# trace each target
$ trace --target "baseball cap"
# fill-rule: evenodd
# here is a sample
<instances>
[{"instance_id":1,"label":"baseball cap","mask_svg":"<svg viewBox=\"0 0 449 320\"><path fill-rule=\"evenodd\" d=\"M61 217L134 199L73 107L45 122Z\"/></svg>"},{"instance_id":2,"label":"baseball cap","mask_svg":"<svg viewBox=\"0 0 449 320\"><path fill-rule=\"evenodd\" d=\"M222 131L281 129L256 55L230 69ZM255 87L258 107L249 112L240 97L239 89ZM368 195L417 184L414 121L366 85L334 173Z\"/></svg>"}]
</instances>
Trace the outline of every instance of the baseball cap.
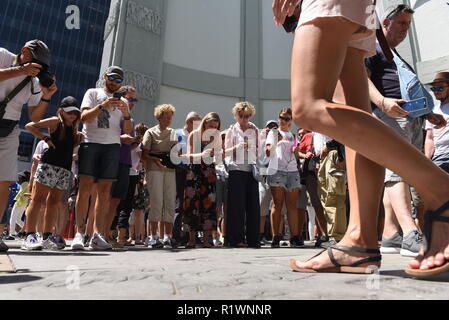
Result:
<instances>
[{"instance_id":1,"label":"baseball cap","mask_svg":"<svg viewBox=\"0 0 449 320\"><path fill-rule=\"evenodd\" d=\"M200 114L196 112L193 111L189 113L186 118L186 121L193 119L200 119L202 118Z\"/></svg>"},{"instance_id":2,"label":"baseball cap","mask_svg":"<svg viewBox=\"0 0 449 320\"><path fill-rule=\"evenodd\" d=\"M66 112L76 111L80 112L79 105L78 101L73 97L71 96L67 96L69 97L65 97L61 102L60 107L61 108Z\"/></svg>"},{"instance_id":3,"label":"baseball cap","mask_svg":"<svg viewBox=\"0 0 449 320\"><path fill-rule=\"evenodd\" d=\"M270 120L267 122L265 127L268 127L269 125L274 124L279 127L279 125L277 121L275 120Z\"/></svg>"},{"instance_id":4,"label":"baseball cap","mask_svg":"<svg viewBox=\"0 0 449 320\"><path fill-rule=\"evenodd\" d=\"M35 39L37 40L32 40L27 42L24 46L24 47L29 48L34 59L43 64L50 66L50 51L48 47L45 43L40 40Z\"/></svg>"},{"instance_id":5,"label":"baseball cap","mask_svg":"<svg viewBox=\"0 0 449 320\"><path fill-rule=\"evenodd\" d=\"M124 79L124 72L122 68L117 66L111 66L106 70L105 74L108 76L113 75L117 75Z\"/></svg>"}]
</instances>

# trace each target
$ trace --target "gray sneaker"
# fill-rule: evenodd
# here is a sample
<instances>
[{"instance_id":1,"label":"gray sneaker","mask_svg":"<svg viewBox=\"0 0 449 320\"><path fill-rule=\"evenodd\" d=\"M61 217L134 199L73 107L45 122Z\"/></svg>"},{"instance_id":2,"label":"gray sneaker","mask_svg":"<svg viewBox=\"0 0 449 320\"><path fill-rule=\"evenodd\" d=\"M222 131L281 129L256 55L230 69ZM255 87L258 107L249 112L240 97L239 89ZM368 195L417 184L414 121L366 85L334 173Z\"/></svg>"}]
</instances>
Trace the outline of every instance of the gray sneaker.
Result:
<instances>
[{"instance_id":1,"label":"gray sneaker","mask_svg":"<svg viewBox=\"0 0 449 320\"><path fill-rule=\"evenodd\" d=\"M59 250L58 246L54 237L52 235L45 240L42 241L42 245L43 249L57 251L55 250Z\"/></svg>"},{"instance_id":2,"label":"gray sneaker","mask_svg":"<svg viewBox=\"0 0 449 320\"><path fill-rule=\"evenodd\" d=\"M423 234L416 230L411 231L408 235L404 237L402 244L402 246L400 252L401 255L407 257L414 257L418 256L421 247L423 243Z\"/></svg>"},{"instance_id":3,"label":"gray sneaker","mask_svg":"<svg viewBox=\"0 0 449 320\"><path fill-rule=\"evenodd\" d=\"M382 238L380 250L382 254L391 254L400 253L403 242L403 237L399 233L395 233L392 238L386 238L382 236Z\"/></svg>"}]
</instances>

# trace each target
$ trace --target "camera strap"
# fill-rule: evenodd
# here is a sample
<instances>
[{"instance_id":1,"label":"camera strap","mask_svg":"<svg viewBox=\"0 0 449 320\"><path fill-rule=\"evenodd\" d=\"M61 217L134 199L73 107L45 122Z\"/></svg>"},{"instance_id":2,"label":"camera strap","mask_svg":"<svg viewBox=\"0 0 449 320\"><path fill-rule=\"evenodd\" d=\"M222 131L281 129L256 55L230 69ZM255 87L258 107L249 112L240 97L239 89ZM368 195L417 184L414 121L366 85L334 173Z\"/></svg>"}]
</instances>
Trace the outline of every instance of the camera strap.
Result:
<instances>
[{"instance_id":1,"label":"camera strap","mask_svg":"<svg viewBox=\"0 0 449 320\"><path fill-rule=\"evenodd\" d=\"M381 22L378 19L379 24L379 28L376 31L376 36L380 46L388 62L392 62L394 58L393 54L389 46L382 28ZM373 5L375 8L377 1L378 0L374 0Z\"/></svg>"},{"instance_id":2,"label":"camera strap","mask_svg":"<svg viewBox=\"0 0 449 320\"><path fill-rule=\"evenodd\" d=\"M18 84L16 88L9 93L6 97L0 104L0 119L3 119L3 117L6 111L6 108L9 102L30 82L32 78L31 76L27 76L22 82Z\"/></svg>"}]
</instances>

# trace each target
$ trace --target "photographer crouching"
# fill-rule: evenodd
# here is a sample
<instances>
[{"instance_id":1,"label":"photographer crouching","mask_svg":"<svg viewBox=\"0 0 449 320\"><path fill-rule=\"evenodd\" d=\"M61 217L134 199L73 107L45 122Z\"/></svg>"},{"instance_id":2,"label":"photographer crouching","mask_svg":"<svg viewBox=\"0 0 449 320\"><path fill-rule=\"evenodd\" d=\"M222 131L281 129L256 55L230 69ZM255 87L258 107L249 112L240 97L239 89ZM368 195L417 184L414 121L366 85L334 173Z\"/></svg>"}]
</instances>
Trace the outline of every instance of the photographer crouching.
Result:
<instances>
[{"instance_id":1,"label":"photographer crouching","mask_svg":"<svg viewBox=\"0 0 449 320\"><path fill-rule=\"evenodd\" d=\"M17 178L17 156L19 145L19 138L20 132L18 124L21 116L22 108L27 104L30 122L38 122L43 118L52 97L57 90L55 77L50 74L48 70L50 66L50 51L46 44L39 40L33 40L26 43L22 49L20 54L16 55L3 48L0 48L0 220L3 215L8 199L9 187ZM9 249L0 238L0 252L5 252Z\"/></svg>"}]
</instances>

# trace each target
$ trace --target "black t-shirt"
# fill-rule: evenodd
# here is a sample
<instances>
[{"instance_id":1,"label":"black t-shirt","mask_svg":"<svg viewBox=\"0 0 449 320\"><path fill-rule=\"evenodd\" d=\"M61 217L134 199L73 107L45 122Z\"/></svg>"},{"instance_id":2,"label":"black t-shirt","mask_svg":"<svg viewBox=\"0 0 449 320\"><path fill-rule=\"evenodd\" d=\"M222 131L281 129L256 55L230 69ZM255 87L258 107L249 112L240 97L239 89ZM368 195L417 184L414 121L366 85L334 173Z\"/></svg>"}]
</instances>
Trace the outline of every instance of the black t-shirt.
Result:
<instances>
[{"instance_id":1,"label":"black t-shirt","mask_svg":"<svg viewBox=\"0 0 449 320\"><path fill-rule=\"evenodd\" d=\"M365 59L365 64L367 68L371 73L370 79L382 95L389 98L400 99L402 98L401 93L399 78L397 67L394 61L388 62L379 44L376 44L376 55Z\"/></svg>"}]
</instances>

